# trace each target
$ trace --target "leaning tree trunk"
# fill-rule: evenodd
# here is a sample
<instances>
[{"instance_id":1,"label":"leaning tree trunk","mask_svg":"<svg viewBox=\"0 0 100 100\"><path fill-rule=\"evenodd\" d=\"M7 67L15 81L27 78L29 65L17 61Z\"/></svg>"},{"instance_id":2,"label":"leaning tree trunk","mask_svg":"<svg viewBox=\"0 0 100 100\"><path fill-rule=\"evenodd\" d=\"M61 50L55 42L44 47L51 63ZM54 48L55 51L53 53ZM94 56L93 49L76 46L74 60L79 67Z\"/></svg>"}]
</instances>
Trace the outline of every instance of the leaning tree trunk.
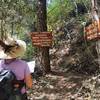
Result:
<instances>
[{"instance_id":1,"label":"leaning tree trunk","mask_svg":"<svg viewBox=\"0 0 100 100\"><path fill-rule=\"evenodd\" d=\"M46 31L47 31L47 15L46 4L46 0L37 0L37 22L38 26L37 27L37 31L41 32ZM40 48L40 55L41 59L40 57L41 61L41 64L43 68L43 71L44 69L45 73L49 73L51 71L50 64L49 50L49 47L44 47Z\"/></svg>"},{"instance_id":2,"label":"leaning tree trunk","mask_svg":"<svg viewBox=\"0 0 100 100\"><path fill-rule=\"evenodd\" d=\"M97 21L98 25L97 28L98 26L98 34L97 34L99 39L100 32L100 19L99 21L100 15L100 0L91 0L92 6L92 11L94 19ZM99 41L96 41L96 48L98 56L98 61L99 67L100 69L100 39L97 40ZM95 18L95 16L96 16L96 17Z\"/></svg>"},{"instance_id":3,"label":"leaning tree trunk","mask_svg":"<svg viewBox=\"0 0 100 100\"><path fill-rule=\"evenodd\" d=\"M97 44L97 48L95 49L97 49L98 57L99 69L100 67L100 39L99 39L96 44ZM98 13L100 19L100 0L97 0ZM99 28L99 33L98 33L100 36L100 26ZM98 24L100 25L100 23Z\"/></svg>"}]
</instances>

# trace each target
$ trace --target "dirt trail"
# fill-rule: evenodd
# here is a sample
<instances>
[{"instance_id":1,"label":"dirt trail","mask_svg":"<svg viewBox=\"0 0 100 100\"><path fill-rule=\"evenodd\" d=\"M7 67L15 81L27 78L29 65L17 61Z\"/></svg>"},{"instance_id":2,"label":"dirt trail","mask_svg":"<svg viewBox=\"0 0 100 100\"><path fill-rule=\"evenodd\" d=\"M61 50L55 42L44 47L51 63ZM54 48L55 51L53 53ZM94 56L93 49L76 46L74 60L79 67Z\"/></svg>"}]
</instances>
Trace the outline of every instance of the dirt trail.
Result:
<instances>
[{"instance_id":1,"label":"dirt trail","mask_svg":"<svg viewBox=\"0 0 100 100\"><path fill-rule=\"evenodd\" d=\"M33 87L33 88L29 93L31 100L73 100L75 99L70 99L73 98L78 98L76 99L75 100L85 100L83 99L77 99L82 97L78 96L80 97L77 96L80 94L78 94L80 87L81 89L82 83L86 78L86 76L77 74L76 76L75 73L66 72L56 71L58 72L53 71L52 73L44 76L45 77L40 77L38 80L34 80Z\"/></svg>"}]
</instances>

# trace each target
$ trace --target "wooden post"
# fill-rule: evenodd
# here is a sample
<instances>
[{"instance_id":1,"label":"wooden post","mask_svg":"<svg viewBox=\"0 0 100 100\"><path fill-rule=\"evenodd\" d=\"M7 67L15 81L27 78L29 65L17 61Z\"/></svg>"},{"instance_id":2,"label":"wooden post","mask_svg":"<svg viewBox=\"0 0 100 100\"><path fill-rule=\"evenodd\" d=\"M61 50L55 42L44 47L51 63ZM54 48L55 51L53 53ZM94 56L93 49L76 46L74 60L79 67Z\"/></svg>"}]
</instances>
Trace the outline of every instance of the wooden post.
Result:
<instances>
[{"instance_id":1,"label":"wooden post","mask_svg":"<svg viewBox=\"0 0 100 100\"><path fill-rule=\"evenodd\" d=\"M97 47L98 57L99 69L100 67L100 38L97 42ZM100 0L96 0L96 2L98 10L98 15L100 18L100 2L99 4ZM99 33L98 33L100 36L100 20L99 23Z\"/></svg>"}]
</instances>

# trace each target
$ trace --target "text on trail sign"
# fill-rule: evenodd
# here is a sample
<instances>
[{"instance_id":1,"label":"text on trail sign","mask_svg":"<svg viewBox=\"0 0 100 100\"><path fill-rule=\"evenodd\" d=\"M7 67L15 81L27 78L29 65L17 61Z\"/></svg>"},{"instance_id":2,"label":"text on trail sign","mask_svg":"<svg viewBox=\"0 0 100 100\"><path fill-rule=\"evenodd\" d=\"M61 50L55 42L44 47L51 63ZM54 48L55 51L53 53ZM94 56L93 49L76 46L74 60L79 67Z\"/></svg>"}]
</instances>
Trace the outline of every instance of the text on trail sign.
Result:
<instances>
[{"instance_id":1,"label":"text on trail sign","mask_svg":"<svg viewBox=\"0 0 100 100\"><path fill-rule=\"evenodd\" d=\"M89 40L100 39L100 32L99 31L100 29L98 29L98 25L96 21L93 22L84 28L85 36L86 39ZM99 26L99 28L100 28L100 27Z\"/></svg>"},{"instance_id":2,"label":"text on trail sign","mask_svg":"<svg viewBox=\"0 0 100 100\"><path fill-rule=\"evenodd\" d=\"M48 47L52 46L52 41L53 37L52 39L52 33L50 32L32 32L31 34L32 44L35 46L44 47L44 46Z\"/></svg>"}]
</instances>

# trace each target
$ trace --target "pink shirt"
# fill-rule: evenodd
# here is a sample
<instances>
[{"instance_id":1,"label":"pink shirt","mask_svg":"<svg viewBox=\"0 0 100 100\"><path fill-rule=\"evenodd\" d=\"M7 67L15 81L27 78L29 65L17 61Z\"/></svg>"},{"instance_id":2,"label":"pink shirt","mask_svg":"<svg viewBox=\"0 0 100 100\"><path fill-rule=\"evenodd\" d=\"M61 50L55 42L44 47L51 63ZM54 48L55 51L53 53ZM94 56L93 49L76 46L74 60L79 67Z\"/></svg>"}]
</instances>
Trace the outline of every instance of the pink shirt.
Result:
<instances>
[{"instance_id":1,"label":"pink shirt","mask_svg":"<svg viewBox=\"0 0 100 100\"><path fill-rule=\"evenodd\" d=\"M4 60L1 60L0 63L0 70L4 69L8 69L12 71L15 75L17 79L18 80L22 80L26 78L24 77L30 74L30 71L28 65L25 61L18 59L17 59L12 62L8 64L6 64ZM23 92L21 93L25 93L26 91L24 87L21 91Z\"/></svg>"}]
</instances>

